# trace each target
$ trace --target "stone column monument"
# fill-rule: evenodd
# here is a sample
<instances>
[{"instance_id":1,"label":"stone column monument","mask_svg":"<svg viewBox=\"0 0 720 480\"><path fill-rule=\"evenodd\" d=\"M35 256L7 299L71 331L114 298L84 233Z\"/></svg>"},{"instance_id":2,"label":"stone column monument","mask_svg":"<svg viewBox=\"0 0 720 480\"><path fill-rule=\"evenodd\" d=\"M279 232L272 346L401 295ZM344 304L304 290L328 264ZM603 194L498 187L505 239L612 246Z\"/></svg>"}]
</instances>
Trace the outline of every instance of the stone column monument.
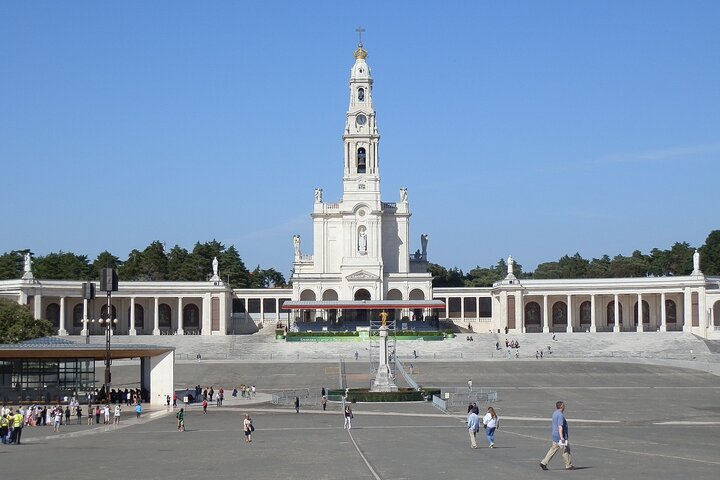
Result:
<instances>
[{"instance_id":1,"label":"stone column monument","mask_svg":"<svg viewBox=\"0 0 720 480\"><path fill-rule=\"evenodd\" d=\"M398 391L398 387L394 384L394 379L390 370L389 364L388 345L388 328L386 324L388 315L384 310L380 315L382 322L380 329L379 327L380 349L380 362L376 377L371 388L371 391L376 392L389 392Z\"/></svg>"}]
</instances>

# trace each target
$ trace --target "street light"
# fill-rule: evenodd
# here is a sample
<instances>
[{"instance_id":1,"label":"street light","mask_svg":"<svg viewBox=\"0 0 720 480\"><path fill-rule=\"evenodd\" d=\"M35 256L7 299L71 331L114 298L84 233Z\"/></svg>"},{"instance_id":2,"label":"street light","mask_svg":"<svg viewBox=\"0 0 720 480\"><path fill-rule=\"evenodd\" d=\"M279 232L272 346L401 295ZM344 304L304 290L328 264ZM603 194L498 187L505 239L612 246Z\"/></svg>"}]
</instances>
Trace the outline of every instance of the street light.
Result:
<instances>
[{"instance_id":1,"label":"street light","mask_svg":"<svg viewBox=\"0 0 720 480\"><path fill-rule=\"evenodd\" d=\"M101 272L100 285L100 290L107 292L107 318L103 320L106 324L106 331L105 374L105 381L106 401L110 402L110 395L111 373L110 369L111 363L111 334L112 324L117 322L116 318L113 322L112 307L112 292L118 290L118 277L114 268L103 268ZM98 320L102 323L103 319Z\"/></svg>"}]
</instances>

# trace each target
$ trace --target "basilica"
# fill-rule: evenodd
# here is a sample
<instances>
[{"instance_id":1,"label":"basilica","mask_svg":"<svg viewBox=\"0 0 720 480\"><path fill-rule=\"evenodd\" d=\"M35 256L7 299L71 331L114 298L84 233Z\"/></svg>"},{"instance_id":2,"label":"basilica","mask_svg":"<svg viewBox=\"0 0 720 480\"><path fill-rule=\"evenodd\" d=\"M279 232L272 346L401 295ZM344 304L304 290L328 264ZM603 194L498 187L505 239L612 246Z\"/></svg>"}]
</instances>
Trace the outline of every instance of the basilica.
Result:
<instances>
[{"instance_id":1,"label":"basilica","mask_svg":"<svg viewBox=\"0 0 720 480\"><path fill-rule=\"evenodd\" d=\"M521 280L514 277L512 257L508 259L507 277L489 288L433 288L428 266L428 234L418 235L420 248L411 251L409 189L397 186L397 195L386 202L381 198L378 120L373 102L373 80L362 41L354 52L343 132L342 198L327 201L321 188L315 189L312 207L313 238L304 244L300 236L293 236L293 270L290 289L233 289L221 280L222 265L213 265L213 277L207 282L121 282L108 300L84 295L82 282L35 279L30 258L26 258L24 275L21 279L0 281L0 296L28 306L37 318L50 320L60 336L102 334L109 318L116 335L228 335L253 332L263 325L287 325L320 322L331 325L342 318L365 322L376 310L385 310L394 319L410 322L434 319L480 332L661 332L678 331L691 332L705 338L720 338L720 277L705 276L701 271L697 252L690 276L597 279Z\"/></svg>"}]
</instances>

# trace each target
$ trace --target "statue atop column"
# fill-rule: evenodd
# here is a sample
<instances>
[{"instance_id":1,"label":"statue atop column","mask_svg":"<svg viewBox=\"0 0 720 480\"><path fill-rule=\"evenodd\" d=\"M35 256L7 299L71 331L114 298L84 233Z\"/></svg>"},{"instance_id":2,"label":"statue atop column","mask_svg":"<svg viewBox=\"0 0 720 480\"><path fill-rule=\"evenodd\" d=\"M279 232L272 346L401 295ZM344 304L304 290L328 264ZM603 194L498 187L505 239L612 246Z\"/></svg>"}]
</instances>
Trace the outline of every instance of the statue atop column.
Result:
<instances>
[{"instance_id":1,"label":"statue atop column","mask_svg":"<svg viewBox=\"0 0 720 480\"><path fill-rule=\"evenodd\" d=\"M515 275L514 274L514 266L515 262L512 256L513 255L510 255L507 260L507 274L505 278L506 280L511 281L516 279Z\"/></svg>"},{"instance_id":2,"label":"statue atop column","mask_svg":"<svg viewBox=\"0 0 720 480\"><path fill-rule=\"evenodd\" d=\"M24 272L22 278L24 280L33 280L34 278L32 271L32 263L31 252L27 251L24 255L24 264L23 268Z\"/></svg>"},{"instance_id":3,"label":"statue atop column","mask_svg":"<svg viewBox=\"0 0 720 480\"><path fill-rule=\"evenodd\" d=\"M300 247L300 235L295 235L293 236L294 254L295 258L299 258L301 254Z\"/></svg>"},{"instance_id":4,"label":"statue atop column","mask_svg":"<svg viewBox=\"0 0 720 480\"><path fill-rule=\"evenodd\" d=\"M692 275L702 275L702 273L700 269L700 255L697 249L695 249L693 256L693 268Z\"/></svg>"},{"instance_id":5,"label":"statue atop column","mask_svg":"<svg viewBox=\"0 0 720 480\"><path fill-rule=\"evenodd\" d=\"M217 257L215 256L212 262L212 266L213 274L211 281L215 282L219 282L220 278L218 273L218 269L219 263Z\"/></svg>"},{"instance_id":6,"label":"statue atop column","mask_svg":"<svg viewBox=\"0 0 720 480\"><path fill-rule=\"evenodd\" d=\"M315 203L322 203L323 201L323 189L319 188L316 188L315 191Z\"/></svg>"},{"instance_id":7,"label":"statue atop column","mask_svg":"<svg viewBox=\"0 0 720 480\"><path fill-rule=\"evenodd\" d=\"M400 189L400 200L402 203L406 203L408 201L408 197L407 188L403 187L401 188Z\"/></svg>"},{"instance_id":8,"label":"statue atop column","mask_svg":"<svg viewBox=\"0 0 720 480\"><path fill-rule=\"evenodd\" d=\"M427 260L427 249L428 241L429 237L428 234L421 234L421 257L423 260Z\"/></svg>"}]
</instances>

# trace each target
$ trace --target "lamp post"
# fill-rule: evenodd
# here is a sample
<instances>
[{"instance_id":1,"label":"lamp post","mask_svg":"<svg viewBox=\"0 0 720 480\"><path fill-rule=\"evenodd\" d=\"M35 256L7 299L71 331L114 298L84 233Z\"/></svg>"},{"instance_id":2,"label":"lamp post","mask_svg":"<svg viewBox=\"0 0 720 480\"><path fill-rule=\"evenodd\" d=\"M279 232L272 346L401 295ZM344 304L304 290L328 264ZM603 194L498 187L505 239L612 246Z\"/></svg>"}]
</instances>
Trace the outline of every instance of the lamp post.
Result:
<instances>
[{"instance_id":1,"label":"lamp post","mask_svg":"<svg viewBox=\"0 0 720 480\"><path fill-rule=\"evenodd\" d=\"M118 277L116 271L111 268L103 268L101 272L100 289L107 293L107 315L105 320L106 324L106 330L105 334L106 340L105 365L105 383L106 399L109 403L110 399L111 371L110 372L111 362L111 339L113 319L112 310L112 292L118 290Z\"/></svg>"}]
</instances>

